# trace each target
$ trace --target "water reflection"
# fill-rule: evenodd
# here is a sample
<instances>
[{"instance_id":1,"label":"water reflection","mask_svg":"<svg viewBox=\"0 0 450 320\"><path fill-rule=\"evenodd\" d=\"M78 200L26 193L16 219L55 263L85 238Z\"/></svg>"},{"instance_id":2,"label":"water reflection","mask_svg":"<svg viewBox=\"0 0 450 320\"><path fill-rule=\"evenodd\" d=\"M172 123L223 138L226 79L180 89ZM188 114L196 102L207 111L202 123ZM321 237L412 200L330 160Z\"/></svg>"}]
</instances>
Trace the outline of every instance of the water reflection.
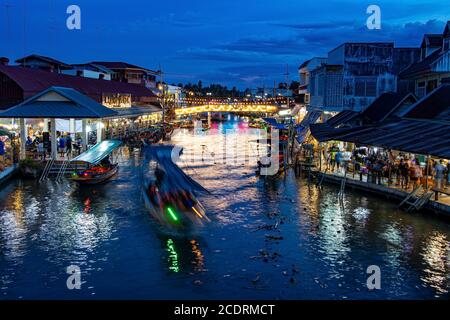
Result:
<instances>
[{"instance_id":1,"label":"water reflection","mask_svg":"<svg viewBox=\"0 0 450 320\"><path fill-rule=\"evenodd\" d=\"M450 249L449 240L445 235L436 231L431 234L424 242L423 251L420 253L423 257L426 267L424 270L424 274L422 277L422 281L428 285L429 285L437 290L437 295L448 293L448 285L449 263L450 263L449 256Z\"/></svg>"},{"instance_id":2,"label":"water reflection","mask_svg":"<svg viewBox=\"0 0 450 320\"><path fill-rule=\"evenodd\" d=\"M169 270L173 271L173 272L177 273L180 271L179 264L178 254L174 246L174 243L172 239L168 239L167 242L166 247L167 245L168 258Z\"/></svg>"},{"instance_id":3,"label":"water reflection","mask_svg":"<svg viewBox=\"0 0 450 320\"><path fill-rule=\"evenodd\" d=\"M162 236L161 241L165 241L165 248L167 255L167 269L173 273L177 273L181 272L185 273L198 272L203 272L207 271L205 268L205 258L200 248L199 241L194 239L167 237Z\"/></svg>"},{"instance_id":4,"label":"water reflection","mask_svg":"<svg viewBox=\"0 0 450 320\"><path fill-rule=\"evenodd\" d=\"M236 142L253 139L246 125L238 122L215 124L211 130L195 135L192 131L182 130L174 137L173 142L184 147L181 166L213 194L200 198L213 222L196 233L182 237L167 234L152 220L142 204L140 193L140 162L139 153L125 149L117 156L120 162L119 174L110 182L100 186L82 187L67 182L60 184L50 181L40 184L30 181L13 181L0 190L0 294L7 298L91 298L95 287L95 298L145 298L292 299L301 298L313 299L448 298L450 225L430 216L407 214L397 210L395 203L355 191L347 190L343 205L339 205L338 196L339 188L327 185L321 190L289 172L278 179L261 179L254 176L255 163L233 161L254 151L238 145L232 151L230 163L218 161L226 155L224 132L228 129L237 130L232 135ZM86 288L75 296L65 288L65 267L74 263L81 267ZM368 291L365 286L367 266L374 264L380 266L382 273L382 291ZM195 150L203 152L203 158L195 155Z\"/></svg>"}]
</instances>

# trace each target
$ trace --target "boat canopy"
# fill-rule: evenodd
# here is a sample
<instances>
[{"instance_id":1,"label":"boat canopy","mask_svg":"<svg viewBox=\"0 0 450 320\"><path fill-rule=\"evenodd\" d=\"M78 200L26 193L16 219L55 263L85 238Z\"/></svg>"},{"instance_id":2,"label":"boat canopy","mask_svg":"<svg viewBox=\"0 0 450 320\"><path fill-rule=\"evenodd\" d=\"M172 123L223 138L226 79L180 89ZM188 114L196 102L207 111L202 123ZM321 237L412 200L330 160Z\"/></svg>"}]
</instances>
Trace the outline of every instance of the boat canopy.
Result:
<instances>
[{"instance_id":1,"label":"boat canopy","mask_svg":"<svg viewBox=\"0 0 450 320\"><path fill-rule=\"evenodd\" d=\"M122 142L118 140L105 140L98 143L88 150L84 152L78 156L70 160L72 162L78 161L85 162L95 165L111 154L112 152L122 144Z\"/></svg>"},{"instance_id":2,"label":"boat canopy","mask_svg":"<svg viewBox=\"0 0 450 320\"><path fill-rule=\"evenodd\" d=\"M178 189L182 189L189 190L193 192L204 193L211 193L188 175L174 162L172 157L173 155L179 157L182 152L182 148L177 148L173 145L149 145L144 148L145 162L152 160L157 162L159 167L163 169L167 174L168 179L166 182L168 188L177 190ZM143 168L148 167L148 163L144 163Z\"/></svg>"}]
</instances>

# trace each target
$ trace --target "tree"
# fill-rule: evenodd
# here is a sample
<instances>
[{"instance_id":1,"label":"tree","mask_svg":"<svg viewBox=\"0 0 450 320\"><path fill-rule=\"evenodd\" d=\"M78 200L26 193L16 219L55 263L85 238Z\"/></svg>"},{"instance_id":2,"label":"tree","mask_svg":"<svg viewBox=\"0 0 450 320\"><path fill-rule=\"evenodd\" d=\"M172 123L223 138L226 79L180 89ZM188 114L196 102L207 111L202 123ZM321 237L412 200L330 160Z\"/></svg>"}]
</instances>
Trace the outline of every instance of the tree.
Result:
<instances>
[{"instance_id":1,"label":"tree","mask_svg":"<svg viewBox=\"0 0 450 320\"><path fill-rule=\"evenodd\" d=\"M290 90L293 91L298 91L300 84L298 81L292 81L289 87Z\"/></svg>"}]
</instances>

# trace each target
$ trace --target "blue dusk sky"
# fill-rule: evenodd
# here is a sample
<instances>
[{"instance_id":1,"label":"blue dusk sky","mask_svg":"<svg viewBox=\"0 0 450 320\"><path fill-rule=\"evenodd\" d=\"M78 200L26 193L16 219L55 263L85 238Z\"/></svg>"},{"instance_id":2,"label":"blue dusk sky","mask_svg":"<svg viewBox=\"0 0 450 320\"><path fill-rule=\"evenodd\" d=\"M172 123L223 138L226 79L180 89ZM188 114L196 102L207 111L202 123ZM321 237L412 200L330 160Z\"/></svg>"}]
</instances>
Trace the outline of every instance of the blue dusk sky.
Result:
<instances>
[{"instance_id":1,"label":"blue dusk sky","mask_svg":"<svg viewBox=\"0 0 450 320\"><path fill-rule=\"evenodd\" d=\"M50 56L68 63L79 63L98 60L111 61L124 61L157 70L161 66L169 83L190 82L219 83L240 88L272 86L274 81L283 81L288 67L290 80L298 80L297 67L305 60L315 56L325 56L331 49L344 42L373 41L394 41L396 46L418 47L423 33L442 33L445 21L450 19L450 0L353 1L349 0L334 1L268 0L196 0L186 1L120 0L0 0L0 56L7 56L12 60L33 53ZM66 9L71 3L81 7L81 30L67 30L66 25ZM366 26L366 9L371 3L381 7L381 30L368 30Z\"/></svg>"}]
</instances>

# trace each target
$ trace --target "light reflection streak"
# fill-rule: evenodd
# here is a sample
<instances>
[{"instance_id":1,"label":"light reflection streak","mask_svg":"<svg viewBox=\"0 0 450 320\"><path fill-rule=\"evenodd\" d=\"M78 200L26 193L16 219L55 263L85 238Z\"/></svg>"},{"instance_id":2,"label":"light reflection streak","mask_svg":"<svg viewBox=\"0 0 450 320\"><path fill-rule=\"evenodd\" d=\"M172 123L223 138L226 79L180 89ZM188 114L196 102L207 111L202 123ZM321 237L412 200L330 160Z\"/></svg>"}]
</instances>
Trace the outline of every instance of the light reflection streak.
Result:
<instances>
[{"instance_id":1,"label":"light reflection streak","mask_svg":"<svg viewBox=\"0 0 450 320\"><path fill-rule=\"evenodd\" d=\"M449 267L449 252L450 250L449 241L445 235L437 231L436 231L425 240L422 252L421 254L427 267L424 270L424 275L420 278L424 283L436 289L438 295L448 293L449 277L448 279Z\"/></svg>"},{"instance_id":2,"label":"light reflection streak","mask_svg":"<svg viewBox=\"0 0 450 320\"><path fill-rule=\"evenodd\" d=\"M168 239L166 243L166 249L168 253L168 260L169 268L172 272L177 273L180 271L179 260L178 254L175 248L175 247L174 243L172 239Z\"/></svg>"}]
</instances>

